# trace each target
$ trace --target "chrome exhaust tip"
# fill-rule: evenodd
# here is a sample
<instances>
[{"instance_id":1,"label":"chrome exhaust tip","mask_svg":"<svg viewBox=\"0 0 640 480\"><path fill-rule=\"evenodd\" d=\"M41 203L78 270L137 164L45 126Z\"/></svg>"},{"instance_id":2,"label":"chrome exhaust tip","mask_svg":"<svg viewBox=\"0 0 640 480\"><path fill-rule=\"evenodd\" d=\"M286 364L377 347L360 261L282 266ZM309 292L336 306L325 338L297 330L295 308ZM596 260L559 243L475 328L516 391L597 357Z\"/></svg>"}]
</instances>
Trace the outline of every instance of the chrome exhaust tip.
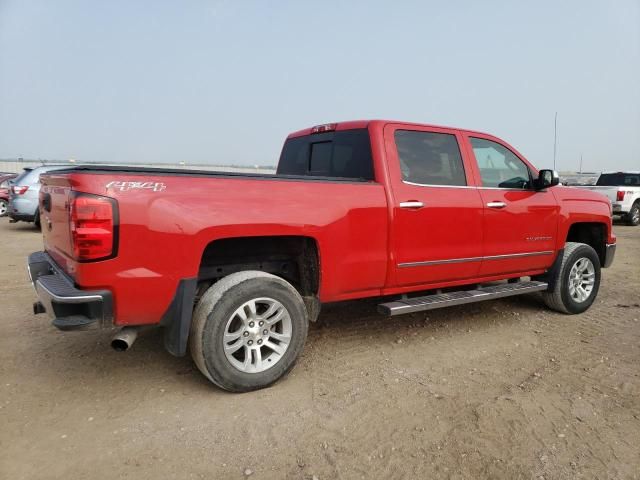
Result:
<instances>
[{"instance_id":1,"label":"chrome exhaust tip","mask_svg":"<svg viewBox=\"0 0 640 480\"><path fill-rule=\"evenodd\" d=\"M121 352L127 351L132 346L136 339L138 334L138 327L124 327L114 336L111 342L111 347L115 350Z\"/></svg>"}]
</instances>

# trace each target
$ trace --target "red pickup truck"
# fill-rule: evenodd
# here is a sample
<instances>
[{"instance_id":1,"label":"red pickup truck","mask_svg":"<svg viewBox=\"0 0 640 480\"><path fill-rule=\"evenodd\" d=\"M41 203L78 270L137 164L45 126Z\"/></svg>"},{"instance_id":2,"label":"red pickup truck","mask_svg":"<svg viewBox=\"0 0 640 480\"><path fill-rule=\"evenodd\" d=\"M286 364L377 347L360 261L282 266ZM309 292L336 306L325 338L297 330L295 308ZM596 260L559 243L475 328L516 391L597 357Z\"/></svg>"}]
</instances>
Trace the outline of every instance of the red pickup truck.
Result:
<instances>
[{"instance_id":1,"label":"red pickup truck","mask_svg":"<svg viewBox=\"0 0 640 480\"><path fill-rule=\"evenodd\" d=\"M43 174L39 205L45 249L28 257L29 273L40 300L34 304L34 313L48 312L57 328L68 330L95 326L120 328L111 345L123 351L134 342L139 326L162 326L166 349L175 356L185 355L188 345L198 369L215 384L230 391L246 391L268 386L290 371L304 346L309 321L316 320L322 303L382 296L379 312L394 315L538 291L548 306L564 313L581 313L592 304L598 292L601 268L611 265L617 243L611 227L611 203L599 193L558 186L558 176L551 170L537 170L509 144L491 135L467 130L401 122L374 120L319 125L290 134L284 144L276 175L218 173L214 172L126 167L77 167Z\"/></svg>"}]
</instances>

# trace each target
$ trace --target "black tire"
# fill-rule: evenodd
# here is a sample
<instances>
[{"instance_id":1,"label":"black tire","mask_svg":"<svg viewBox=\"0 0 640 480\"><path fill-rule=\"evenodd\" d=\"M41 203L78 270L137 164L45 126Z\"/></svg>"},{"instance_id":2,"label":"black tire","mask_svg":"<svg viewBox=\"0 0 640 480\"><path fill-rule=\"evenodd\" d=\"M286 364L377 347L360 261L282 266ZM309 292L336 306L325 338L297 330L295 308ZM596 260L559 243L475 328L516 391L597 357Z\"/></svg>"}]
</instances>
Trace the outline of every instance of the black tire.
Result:
<instances>
[{"instance_id":1,"label":"black tire","mask_svg":"<svg viewBox=\"0 0 640 480\"><path fill-rule=\"evenodd\" d=\"M555 279L553 291L542 293L542 297L546 305L550 308L559 312L570 314L577 314L586 311L594 302L599 289L601 274L601 269L599 257L593 248L587 244L568 242L565 245L564 253L561 264ZM571 296L570 289L570 284L572 280L570 277L571 270L581 259L586 259L590 261L594 269L594 280L593 287L587 298L582 301L578 301Z\"/></svg>"},{"instance_id":2,"label":"black tire","mask_svg":"<svg viewBox=\"0 0 640 480\"><path fill-rule=\"evenodd\" d=\"M632 206L629 212L626 214L624 219L626 224L630 226L636 226L640 225L640 201L636 201Z\"/></svg>"},{"instance_id":3,"label":"black tire","mask_svg":"<svg viewBox=\"0 0 640 480\"><path fill-rule=\"evenodd\" d=\"M6 200L2 199L0 199L0 217L3 217L7 215L8 213L8 204Z\"/></svg>"},{"instance_id":4,"label":"black tire","mask_svg":"<svg viewBox=\"0 0 640 480\"><path fill-rule=\"evenodd\" d=\"M38 209L34 217L34 224L36 228L36 229L41 230L40 214Z\"/></svg>"},{"instance_id":5,"label":"black tire","mask_svg":"<svg viewBox=\"0 0 640 480\"><path fill-rule=\"evenodd\" d=\"M211 286L203 295L197 305L193 317L189 343L192 357L199 369L208 379L221 388L233 392L245 392L268 387L284 376L292 369L304 346L308 330L308 315L302 298L295 288L283 279L267 273L258 271L245 271L229 275ZM224 351L224 334L236 311L247 302L258 298L268 298L280 303L286 310L289 315L291 332L289 345L279 359L264 371L254 372L241 371L231 363Z\"/></svg>"}]
</instances>

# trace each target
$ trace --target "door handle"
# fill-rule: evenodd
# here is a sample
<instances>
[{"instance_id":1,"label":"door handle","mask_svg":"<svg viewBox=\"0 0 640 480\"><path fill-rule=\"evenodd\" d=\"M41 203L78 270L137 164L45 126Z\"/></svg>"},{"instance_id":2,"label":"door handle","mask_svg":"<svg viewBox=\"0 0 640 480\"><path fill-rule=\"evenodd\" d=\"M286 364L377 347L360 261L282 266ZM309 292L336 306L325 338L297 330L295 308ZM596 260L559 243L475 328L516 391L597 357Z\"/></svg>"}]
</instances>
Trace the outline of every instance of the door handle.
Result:
<instances>
[{"instance_id":1,"label":"door handle","mask_svg":"<svg viewBox=\"0 0 640 480\"><path fill-rule=\"evenodd\" d=\"M400 208L409 209L418 209L424 207L424 203L419 201L406 201L404 202L400 202L399 206Z\"/></svg>"},{"instance_id":2,"label":"door handle","mask_svg":"<svg viewBox=\"0 0 640 480\"><path fill-rule=\"evenodd\" d=\"M506 207L506 203L505 202L497 201L487 202L487 207L492 208L501 209Z\"/></svg>"}]
</instances>

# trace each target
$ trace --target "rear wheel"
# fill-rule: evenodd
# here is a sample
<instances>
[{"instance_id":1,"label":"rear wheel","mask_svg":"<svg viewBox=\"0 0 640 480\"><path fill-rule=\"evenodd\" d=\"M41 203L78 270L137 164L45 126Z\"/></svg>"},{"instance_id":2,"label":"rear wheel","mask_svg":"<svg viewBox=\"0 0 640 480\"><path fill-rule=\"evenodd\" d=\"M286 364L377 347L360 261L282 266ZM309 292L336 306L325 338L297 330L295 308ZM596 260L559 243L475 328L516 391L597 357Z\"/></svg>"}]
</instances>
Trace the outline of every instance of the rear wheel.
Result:
<instances>
[{"instance_id":1,"label":"rear wheel","mask_svg":"<svg viewBox=\"0 0 640 480\"><path fill-rule=\"evenodd\" d=\"M640 223L640 201L636 201L629 212L625 217L625 221L627 225L634 226L638 226Z\"/></svg>"},{"instance_id":2,"label":"rear wheel","mask_svg":"<svg viewBox=\"0 0 640 480\"><path fill-rule=\"evenodd\" d=\"M39 210L37 210L34 219L34 223L35 227L39 230L41 229L40 215Z\"/></svg>"},{"instance_id":3,"label":"rear wheel","mask_svg":"<svg viewBox=\"0 0 640 480\"><path fill-rule=\"evenodd\" d=\"M0 217L7 215L8 209L8 205L6 200L2 199L0 199Z\"/></svg>"},{"instance_id":4,"label":"rear wheel","mask_svg":"<svg viewBox=\"0 0 640 480\"><path fill-rule=\"evenodd\" d=\"M559 312L570 314L575 314L584 312L592 305L598 293L600 282L601 268L599 258L592 246L580 243L568 242L565 246L562 262L555 279L554 288L552 292L543 292L542 297L548 307Z\"/></svg>"},{"instance_id":5,"label":"rear wheel","mask_svg":"<svg viewBox=\"0 0 640 480\"><path fill-rule=\"evenodd\" d=\"M269 386L288 373L301 353L307 336L308 324L307 312L302 298L293 286L281 278L259 271L246 271L229 275L211 286L204 294L195 309L190 337L190 348L193 359L202 373L214 383L225 390L236 392L251 391Z\"/></svg>"}]
</instances>

